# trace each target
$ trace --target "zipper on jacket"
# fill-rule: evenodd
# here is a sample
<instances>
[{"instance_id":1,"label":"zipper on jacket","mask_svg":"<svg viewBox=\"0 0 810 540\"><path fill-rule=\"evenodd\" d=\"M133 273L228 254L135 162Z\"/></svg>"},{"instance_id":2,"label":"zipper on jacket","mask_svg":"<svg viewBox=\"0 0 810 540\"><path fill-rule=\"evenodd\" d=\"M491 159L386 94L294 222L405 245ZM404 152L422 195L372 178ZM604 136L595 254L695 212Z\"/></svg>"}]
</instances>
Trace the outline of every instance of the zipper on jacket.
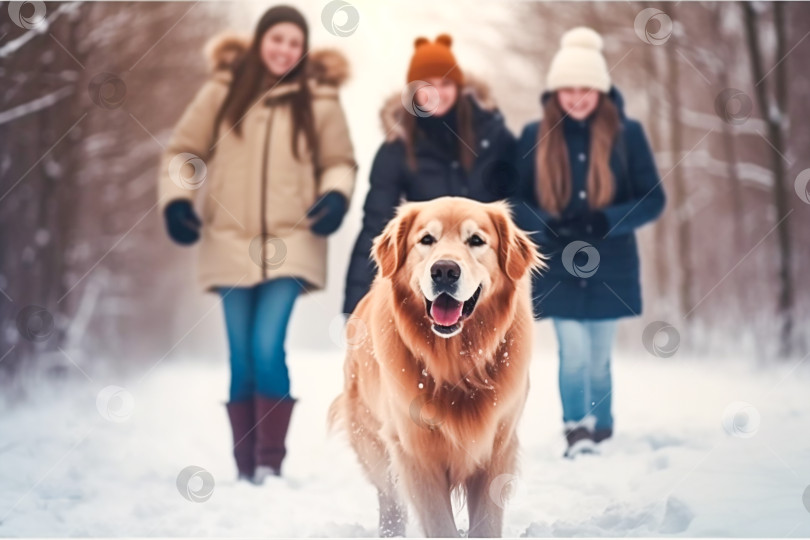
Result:
<instances>
[{"instance_id":1,"label":"zipper on jacket","mask_svg":"<svg viewBox=\"0 0 810 540\"><path fill-rule=\"evenodd\" d=\"M272 105L268 102L269 112L269 116L267 122L264 146L263 149L262 172L262 177L260 201L260 212L262 243L261 260L262 270L262 279L267 280L266 258L264 250L266 249L268 240L267 236L266 213L267 172L268 164L269 145L270 141L271 129L274 113Z\"/></svg>"}]
</instances>

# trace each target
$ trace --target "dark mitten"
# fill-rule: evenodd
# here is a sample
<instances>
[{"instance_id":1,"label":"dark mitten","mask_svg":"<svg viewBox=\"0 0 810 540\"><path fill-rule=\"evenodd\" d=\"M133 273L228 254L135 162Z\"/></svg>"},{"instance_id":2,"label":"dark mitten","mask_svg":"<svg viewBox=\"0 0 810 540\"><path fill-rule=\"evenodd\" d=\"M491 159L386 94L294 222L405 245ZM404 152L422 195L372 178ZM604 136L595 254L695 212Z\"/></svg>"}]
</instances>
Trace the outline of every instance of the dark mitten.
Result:
<instances>
[{"instance_id":1,"label":"dark mitten","mask_svg":"<svg viewBox=\"0 0 810 540\"><path fill-rule=\"evenodd\" d=\"M581 232L584 226L582 224L580 218L567 218L565 219L556 219L548 221L548 226L556 237L568 241L582 236Z\"/></svg>"},{"instance_id":2,"label":"dark mitten","mask_svg":"<svg viewBox=\"0 0 810 540\"><path fill-rule=\"evenodd\" d=\"M561 237L565 239L597 238L602 239L607 233L609 228L607 219L604 213L600 211L591 211L591 212L561 221L557 226L555 232Z\"/></svg>"},{"instance_id":3,"label":"dark mitten","mask_svg":"<svg viewBox=\"0 0 810 540\"><path fill-rule=\"evenodd\" d=\"M602 238L609 232L609 226L607 218L604 212L598 211L592 211L586 215L584 220L585 228L585 234L588 236Z\"/></svg>"},{"instance_id":4,"label":"dark mitten","mask_svg":"<svg viewBox=\"0 0 810 540\"><path fill-rule=\"evenodd\" d=\"M329 191L318 200L307 212L307 217L316 219L311 226L311 230L316 234L323 236L329 235L338 229L342 221L347 209L347 202L346 198L342 193L335 191Z\"/></svg>"},{"instance_id":5,"label":"dark mitten","mask_svg":"<svg viewBox=\"0 0 810 540\"><path fill-rule=\"evenodd\" d=\"M168 234L173 241L181 245L190 245L196 242L199 238L199 229L202 224L194 210L190 200L186 199L178 199L169 203L164 210L164 217Z\"/></svg>"},{"instance_id":6,"label":"dark mitten","mask_svg":"<svg viewBox=\"0 0 810 540\"><path fill-rule=\"evenodd\" d=\"M555 218L551 218L544 224L547 231L547 236L554 238L559 238L568 239L573 233L573 231L569 224L569 220L563 220Z\"/></svg>"}]
</instances>

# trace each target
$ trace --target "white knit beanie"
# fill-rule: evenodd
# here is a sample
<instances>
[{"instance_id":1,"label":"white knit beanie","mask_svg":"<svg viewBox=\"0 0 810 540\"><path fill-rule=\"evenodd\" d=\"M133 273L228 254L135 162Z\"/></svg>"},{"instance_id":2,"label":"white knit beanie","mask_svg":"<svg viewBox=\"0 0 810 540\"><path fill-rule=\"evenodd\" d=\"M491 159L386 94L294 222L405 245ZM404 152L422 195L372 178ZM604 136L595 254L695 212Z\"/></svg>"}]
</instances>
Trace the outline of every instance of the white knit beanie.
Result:
<instances>
[{"instance_id":1,"label":"white knit beanie","mask_svg":"<svg viewBox=\"0 0 810 540\"><path fill-rule=\"evenodd\" d=\"M561 48L555 55L551 63L546 82L547 90L552 91L562 88L571 87L582 87L593 88L603 92L608 92L611 85L610 77L604 56L602 55L603 41L600 35L592 29L587 27L577 27L566 32L561 39Z\"/></svg>"}]
</instances>

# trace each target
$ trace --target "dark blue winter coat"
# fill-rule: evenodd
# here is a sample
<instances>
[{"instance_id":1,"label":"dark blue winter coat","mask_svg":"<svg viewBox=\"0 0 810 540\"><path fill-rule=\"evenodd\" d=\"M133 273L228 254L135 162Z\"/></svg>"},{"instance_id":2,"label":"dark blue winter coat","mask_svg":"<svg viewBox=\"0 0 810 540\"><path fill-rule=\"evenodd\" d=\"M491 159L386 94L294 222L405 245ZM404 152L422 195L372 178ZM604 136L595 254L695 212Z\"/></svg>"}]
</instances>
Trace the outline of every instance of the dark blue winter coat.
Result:
<instances>
[{"instance_id":1,"label":"dark blue winter coat","mask_svg":"<svg viewBox=\"0 0 810 540\"><path fill-rule=\"evenodd\" d=\"M665 206L665 197L649 143L640 123L625 116L622 96L614 86L608 94L619 110L621 128L610 159L615 185L614 201L602 210L607 218L608 232L604 237L586 240L598 253L598 267L590 268L587 253L594 251L584 246L584 250L571 246L565 256L577 253L566 270L562 251L575 239L560 240L543 224L554 218L540 208L535 192L535 168L539 122L530 123L525 127L519 140L515 160L519 181L518 191L510 200L513 205L524 204L531 208L520 208L516 213L518 223L525 231L537 231L531 235L543 252L550 256L549 269L541 275L533 277L534 318L549 317L584 319L603 319L639 315L642 309L639 256L634 232L639 227L657 218ZM589 163L589 119L578 121L566 116L559 128L564 130L572 179L571 199L562 214L563 219L588 213L586 182ZM552 95L547 92L541 97L544 102Z\"/></svg>"},{"instance_id":2,"label":"dark blue winter coat","mask_svg":"<svg viewBox=\"0 0 810 540\"><path fill-rule=\"evenodd\" d=\"M457 128L447 129L444 123L454 124L451 117L418 118L414 151L417 169L412 170L407 166L405 146L398 130L399 115L405 113L399 95L388 101L382 112L383 123L388 139L379 149L373 162L370 175L370 187L364 203L363 226L354 246L347 275L343 313L350 313L369 290L376 272L376 265L370 257L373 239L382 232L385 225L394 215L396 207L403 201L425 201L444 196L461 196L484 202L490 202L504 198L518 181L511 163L517 141L505 125L503 117L490 101L484 87L478 85L475 97L466 93L462 99L468 99L472 105L474 129L477 141L473 149L476 158L468 174L459 161L458 150Z\"/></svg>"}]
</instances>

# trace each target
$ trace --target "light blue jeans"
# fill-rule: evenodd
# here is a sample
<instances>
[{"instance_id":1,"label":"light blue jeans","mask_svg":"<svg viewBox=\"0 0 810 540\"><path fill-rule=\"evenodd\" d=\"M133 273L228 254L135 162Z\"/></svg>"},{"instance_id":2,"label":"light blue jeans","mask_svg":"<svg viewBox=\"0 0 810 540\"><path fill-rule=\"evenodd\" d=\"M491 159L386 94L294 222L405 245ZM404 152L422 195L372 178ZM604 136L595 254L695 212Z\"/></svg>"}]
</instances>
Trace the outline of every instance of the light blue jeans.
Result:
<instances>
[{"instance_id":1,"label":"light blue jeans","mask_svg":"<svg viewBox=\"0 0 810 540\"><path fill-rule=\"evenodd\" d=\"M618 319L587 320L552 318L558 341L560 362L559 369L559 382L564 422L577 422L589 415L596 417L596 429L613 429L612 404L611 353Z\"/></svg>"},{"instance_id":2,"label":"light blue jeans","mask_svg":"<svg viewBox=\"0 0 810 540\"><path fill-rule=\"evenodd\" d=\"M284 343L293 306L302 289L301 282L291 277L282 277L263 282L252 287L222 287L217 289L222 298L230 352L231 380L229 397L232 402L252 399L255 392L269 398L283 398L289 394L290 386Z\"/></svg>"}]
</instances>

